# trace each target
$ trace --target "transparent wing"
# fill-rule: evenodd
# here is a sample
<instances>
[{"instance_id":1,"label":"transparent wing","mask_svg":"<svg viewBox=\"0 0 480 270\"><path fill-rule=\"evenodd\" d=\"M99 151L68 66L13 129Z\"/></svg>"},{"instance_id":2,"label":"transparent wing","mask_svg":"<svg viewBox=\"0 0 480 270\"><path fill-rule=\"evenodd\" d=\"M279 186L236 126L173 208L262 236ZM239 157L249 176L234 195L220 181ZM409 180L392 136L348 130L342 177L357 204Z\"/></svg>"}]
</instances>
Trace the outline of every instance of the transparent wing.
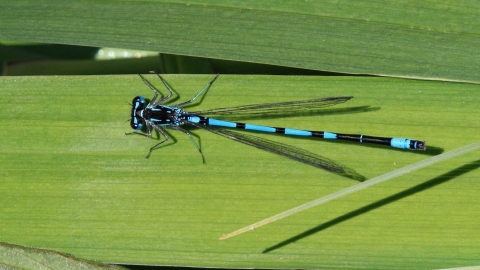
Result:
<instances>
[{"instance_id":1,"label":"transparent wing","mask_svg":"<svg viewBox=\"0 0 480 270\"><path fill-rule=\"evenodd\" d=\"M188 124L208 131L213 133L242 143L251 146L267 151L290 158L297 161L319 168L329 171L343 174L347 177L363 181L365 178L357 173L355 171L337 163L324 157L293 146L284 144L248 134L237 132L227 129L220 129L191 122L187 122Z\"/></svg>"},{"instance_id":2,"label":"transparent wing","mask_svg":"<svg viewBox=\"0 0 480 270\"><path fill-rule=\"evenodd\" d=\"M205 115L219 115L242 114L266 114L287 112L298 111L304 111L316 109L331 106L338 104L343 103L354 97L351 96L347 96L343 97L333 97L305 100L275 103L261 104L246 105L242 106L225 108L219 108L207 110L192 112L188 112L192 114Z\"/></svg>"}]
</instances>

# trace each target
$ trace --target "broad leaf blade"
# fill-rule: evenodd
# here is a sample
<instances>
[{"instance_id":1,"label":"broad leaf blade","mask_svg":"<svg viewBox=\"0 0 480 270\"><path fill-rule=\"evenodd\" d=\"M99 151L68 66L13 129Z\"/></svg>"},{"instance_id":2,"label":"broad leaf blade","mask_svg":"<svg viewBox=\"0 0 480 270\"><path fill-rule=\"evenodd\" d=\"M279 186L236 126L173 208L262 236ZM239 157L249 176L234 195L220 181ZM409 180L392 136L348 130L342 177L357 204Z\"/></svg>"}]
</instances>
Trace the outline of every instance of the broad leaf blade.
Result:
<instances>
[{"instance_id":1,"label":"broad leaf blade","mask_svg":"<svg viewBox=\"0 0 480 270\"><path fill-rule=\"evenodd\" d=\"M3 1L0 5L0 39L5 39L104 47L112 47L149 50L175 54L197 56L355 74L368 74L425 79L479 82L478 67L480 63L479 41L480 27L476 23L480 15L480 4L475 1L464 2L446 1L413 2L395 1L376 3L365 1L307 1L303 2L279 1L254 1L228 2L215 0L203 1L98 1L83 0L74 1L23 0L19 1Z\"/></svg>"},{"instance_id":2,"label":"broad leaf blade","mask_svg":"<svg viewBox=\"0 0 480 270\"><path fill-rule=\"evenodd\" d=\"M127 103L136 95L150 97L152 93L137 76L69 76L63 77L9 77L0 79L0 146L0 227L2 241L40 247L47 247L97 261L138 264L189 265L214 267L295 268L404 268L427 269L478 264L478 182L480 175L478 154L467 155L369 189L305 212L228 241L218 241L218 236L263 218L350 186L357 182L196 129L191 130L200 140L206 159L205 165L188 138L180 132L169 133L177 141L153 152L149 160L145 159L147 152L157 141L141 137L127 136L130 107ZM249 76L220 76L200 104L187 109L198 110L263 102L280 102L299 99L353 95L354 99L318 114L304 114L297 117L252 118L241 120L254 123L337 132L406 137L427 140L427 152L405 151L373 146L262 134L256 135L302 148L340 162L371 178L432 156L479 140L479 90L477 85L377 78ZM166 81L181 95L177 102L192 98L213 76L165 76ZM314 232L265 255L262 251L319 226ZM162 83L154 75L147 79L163 91Z\"/></svg>"}]
</instances>

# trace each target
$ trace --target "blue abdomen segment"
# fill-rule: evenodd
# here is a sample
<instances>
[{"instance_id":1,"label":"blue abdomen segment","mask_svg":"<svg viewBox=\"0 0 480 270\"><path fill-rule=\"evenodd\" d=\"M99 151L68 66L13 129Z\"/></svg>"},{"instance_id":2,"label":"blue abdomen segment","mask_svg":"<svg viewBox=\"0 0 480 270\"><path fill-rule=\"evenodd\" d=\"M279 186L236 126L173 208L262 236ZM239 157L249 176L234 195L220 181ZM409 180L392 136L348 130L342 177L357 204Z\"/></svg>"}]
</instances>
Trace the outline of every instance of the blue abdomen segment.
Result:
<instances>
[{"instance_id":1,"label":"blue abdomen segment","mask_svg":"<svg viewBox=\"0 0 480 270\"><path fill-rule=\"evenodd\" d=\"M392 138L390 144L393 147L403 149L410 149L410 146L411 140L403 138Z\"/></svg>"},{"instance_id":2,"label":"blue abdomen segment","mask_svg":"<svg viewBox=\"0 0 480 270\"><path fill-rule=\"evenodd\" d=\"M322 132L325 134L323 135L325 139L337 139L337 134L328 132Z\"/></svg>"},{"instance_id":3,"label":"blue abdomen segment","mask_svg":"<svg viewBox=\"0 0 480 270\"><path fill-rule=\"evenodd\" d=\"M302 136L312 136L312 132L311 131L301 130L295 129L285 128L285 133L283 133L287 135Z\"/></svg>"},{"instance_id":4,"label":"blue abdomen segment","mask_svg":"<svg viewBox=\"0 0 480 270\"><path fill-rule=\"evenodd\" d=\"M425 150L426 148L425 144L426 145L425 141L413 140L402 138L392 138L391 140L391 144L389 144L393 147L402 149L419 150Z\"/></svg>"},{"instance_id":5,"label":"blue abdomen segment","mask_svg":"<svg viewBox=\"0 0 480 270\"><path fill-rule=\"evenodd\" d=\"M210 118L208 123L210 124L208 125L214 126L229 127L234 128L236 127L236 123L234 122L227 121L214 119Z\"/></svg>"},{"instance_id":6,"label":"blue abdomen segment","mask_svg":"<svg viewBox=\"0 0 480 270\"><path fill-rule=\"evenodd\" d=\"M250 124L245 124L244 127L245 130L249 130L265 132L276 132L276 128L272 127L258 125Z\"/></svg>"},{"instance_id":7,"label":"blue abdomen segment","mask_svg":"<svg viewBox=\"0 0 480 270\"><path fill-rule=\"evenodd\" d=\"M190 116L186 119L188 119L188 121L195 123L200 123L200 119L201 121L200 117L196 116Z\"/></svg>"}]
</instances>

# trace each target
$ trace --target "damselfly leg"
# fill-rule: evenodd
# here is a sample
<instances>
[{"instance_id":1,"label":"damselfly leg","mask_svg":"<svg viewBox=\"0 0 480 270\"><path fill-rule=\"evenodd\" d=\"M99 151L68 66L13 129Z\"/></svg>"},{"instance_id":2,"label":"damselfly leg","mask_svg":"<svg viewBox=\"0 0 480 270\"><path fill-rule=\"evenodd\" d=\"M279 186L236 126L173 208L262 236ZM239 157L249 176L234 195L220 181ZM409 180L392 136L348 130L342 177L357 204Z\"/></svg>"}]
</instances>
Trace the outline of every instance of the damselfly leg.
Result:
<instances>
[{"instance_id":1,"label":"damselfly leg","mask_svg":"<svg viewBox=\"0 0 480 270\"><path fill-rule=\"evenodd\" d=\"M215 81L219 75L218 73L206 86L191 99L174 105L173 106L177 107L181 107L183 106L191 103L199 96L211 86Z\"/></svg>"}]
</instances>

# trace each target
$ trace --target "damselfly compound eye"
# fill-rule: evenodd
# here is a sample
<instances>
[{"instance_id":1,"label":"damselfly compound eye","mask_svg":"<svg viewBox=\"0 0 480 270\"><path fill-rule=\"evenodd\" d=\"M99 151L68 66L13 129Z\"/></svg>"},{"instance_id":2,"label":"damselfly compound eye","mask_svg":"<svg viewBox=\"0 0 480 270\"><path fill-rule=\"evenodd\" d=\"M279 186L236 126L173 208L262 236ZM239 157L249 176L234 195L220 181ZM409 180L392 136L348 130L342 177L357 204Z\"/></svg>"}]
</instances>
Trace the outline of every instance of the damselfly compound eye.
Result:
<instances>
[{"instance_id":1,"label":"damselfly compound eye","mask_svg":"<svg viewBox=\"0 0 480 270\"><path fill-rule=\"evenodd\" d=\"M132 117L136 115L136 112L144 109L145 101L143 97L139 96L136 96L132 101Z\"/></svg>"},{"instance_id":2,"label":"damselfly compound eye","mask_svg":"<svg viewBox=\"0 0 480 270\"><path fill-rule=\"evenodd\" d=\"M140 130L142 127L142 118L140 117L138 112L140 112L144 109L145 101L143 97L139 96L138 96L133 99L132 104L131 116L131 120L130 124L132 128L136 130Z\"/></svg>"},{"instance_id":3,"label":"damselfly compound eye","mask_svg":"<svg viewBox=\"0 0 480 270\"><path fill-rule=\"evenodd\" d=\"M134 106L136 102L137 103L144 104L145 102L144 98L141 96L137 96L133 99L132 103Z\"/></svg>"},{"instance_id":4,"label":"damselfly compound eye","mask_svg":"<svg viewBox=\"0 0 480 270\"><path fill-rule=\"evenodd\" d=\"M130 122L131 127L135 130L140 130L142 127L143 126L141 121L142 121L140 117L132 117L131 121Z\"/></svg>"}]
</instances>

